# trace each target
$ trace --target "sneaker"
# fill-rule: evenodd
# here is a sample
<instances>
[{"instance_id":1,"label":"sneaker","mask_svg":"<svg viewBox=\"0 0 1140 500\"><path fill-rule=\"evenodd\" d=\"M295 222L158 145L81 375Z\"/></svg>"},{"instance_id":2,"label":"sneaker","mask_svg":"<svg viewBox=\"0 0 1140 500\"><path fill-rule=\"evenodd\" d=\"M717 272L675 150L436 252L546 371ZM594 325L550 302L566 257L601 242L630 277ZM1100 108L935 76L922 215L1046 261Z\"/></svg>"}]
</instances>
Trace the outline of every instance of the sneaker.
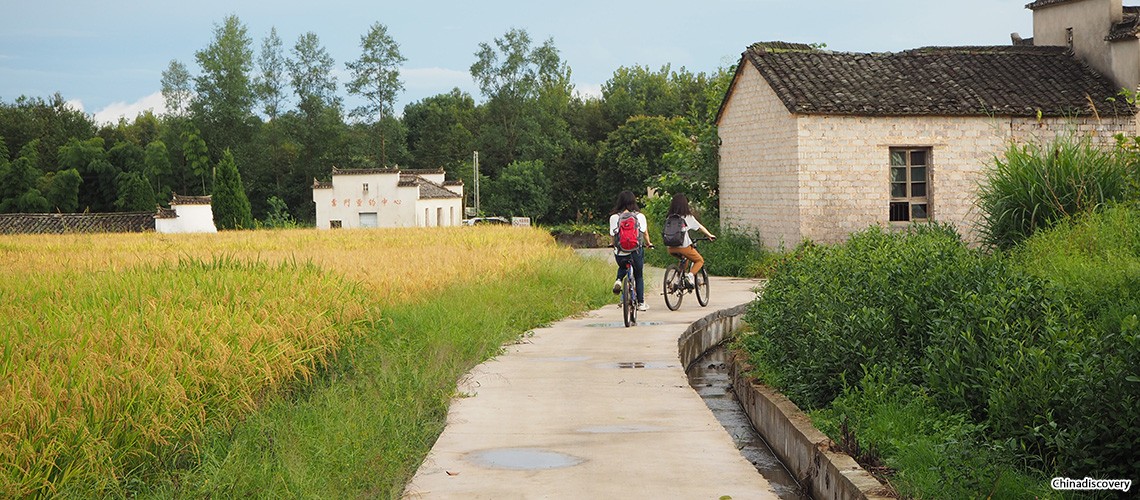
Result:
<instances>
[{"instance_id":1,"label":"sneaker","mask_svg":"<svg viewBox=\"0 0 1140 500\"><path fill-rule=\"evenodd\" d=\"M637 309L639 311L648 311L649 309L648 305L643 302L638 304Z\"/></svg>"},{"instance_id":2,"label":"sneaker","mask_svg":"<svg viewBox=\"0 0 1140 500\"><path fill-rule=\"evenodd\" d=\"M685 285L687 289L691 290L695 288L695 276L691 273L687 273L685 280Z\"/></svg>"},{"instance_id":3,"label":"sneaker","mask_svg":"<svg viewBox=\"0 0 1140 500\"><path fill-rule=\"evenodd\" d=\"M612 290L614 294L618 294L621 292L622 284L621 280L616 280L613 286Z\"/></svg>"}]
</instances>

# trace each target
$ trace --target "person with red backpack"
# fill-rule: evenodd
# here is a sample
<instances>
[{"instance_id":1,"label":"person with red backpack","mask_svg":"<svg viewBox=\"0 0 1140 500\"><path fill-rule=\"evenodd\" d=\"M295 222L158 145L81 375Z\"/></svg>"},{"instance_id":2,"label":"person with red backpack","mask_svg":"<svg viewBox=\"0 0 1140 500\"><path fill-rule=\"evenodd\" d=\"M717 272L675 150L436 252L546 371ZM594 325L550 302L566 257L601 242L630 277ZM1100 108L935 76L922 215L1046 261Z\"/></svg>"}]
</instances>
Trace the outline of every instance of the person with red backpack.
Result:
<instances>
[{"instance_id":1,"label":"person with red backpack","mask_svg":"<svg viewBox=\"0 0 1140 500\"><path fill-rule=\"evenodd\" d=\"M621 280L626 275L626 262L632 262L633 275L636 282L636 296L639 311L647 311L648 307L644 299L643 269L644 265L644 247L654 247L649 238L646 217L640 211L634 195L631 191L622 191L618 196L609 221L610 233L614 241L614 253L618 268L617 278L613 287L613 293L618 294L621 290Z\"/></svg>"}]
</instances>

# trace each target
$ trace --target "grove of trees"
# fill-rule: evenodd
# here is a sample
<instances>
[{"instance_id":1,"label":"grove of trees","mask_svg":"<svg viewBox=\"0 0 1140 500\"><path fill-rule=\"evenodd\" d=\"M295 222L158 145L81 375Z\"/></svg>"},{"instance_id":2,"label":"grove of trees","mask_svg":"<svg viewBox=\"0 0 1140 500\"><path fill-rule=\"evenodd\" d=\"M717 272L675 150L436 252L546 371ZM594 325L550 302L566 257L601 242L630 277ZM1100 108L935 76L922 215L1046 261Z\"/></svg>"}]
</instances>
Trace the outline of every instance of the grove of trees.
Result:
<instances>
[{"instance_id":1,"label":"grove of trees","mask_svg":"<svg viewBox=\"0 0 1140 500\"><path fill-rule=\"evenodd\" d=\"M160 78L167 111L159 115L149 112L111 124L96 124L92 117L66 106L64 96L19 97L13 102L0 101L0 212L75 212L146 211L169 202L171 194L215 196L243 213L226 213L218 227L251 227L254 222L283 217L305 223L315 218L310 189L314 179L327 180L332 168L441 168L473 187L472 151L479 151L481 206L487 214L528 216L547 224L602 221L616 193L626 188L644 194L649 187L665 193L684 191L697 203L715 212L718 139L713 122L734 68L721 68L712 74L638 66L618 68L603 86L601 98L581 96L570 81L571 71L551 39L538 43L522 28L478 45L469 71L481 94L478 98L458 89L414 101L399 116L392 107L404 87L399 67L406 60L385 25L375 22L361 38L359 59L342 63L351 78L342 89L366 103L346 111L334 61L316 33L306 32L289 45L273 29L257 44L239 18L231 14L215 26L212 41L195 54L195 68L173 59Z\"/></svg>"}]
</instances>

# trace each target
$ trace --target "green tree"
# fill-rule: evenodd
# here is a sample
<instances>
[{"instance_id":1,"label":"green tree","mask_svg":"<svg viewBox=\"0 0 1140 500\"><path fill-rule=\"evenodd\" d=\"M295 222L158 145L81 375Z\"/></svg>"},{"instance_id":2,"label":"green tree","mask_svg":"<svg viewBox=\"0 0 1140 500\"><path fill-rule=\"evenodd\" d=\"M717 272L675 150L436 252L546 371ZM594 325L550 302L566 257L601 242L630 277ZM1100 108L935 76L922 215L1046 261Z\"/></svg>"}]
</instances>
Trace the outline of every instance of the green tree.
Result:
<instances>
[{"instance_id":1,"label":"green tree","mask_svg":"<svg viewBox=\"0 0 1140 500\"><path fill-rule=\"evenodd\" d=\"M79 207L79 189L82 182L82 177L76 169L68 169L46 175L42 178L43 192L49 204L49 210L65 213L77 212Z\"/></svg>"},{"instance_id":2,"label":"green tree","mask_svg":"<svg viewBox=\"0 0 1140 500\"><path fill-rule=\"evenodd\" d=\"M405 106L403 120L407 128L407 140L412 158L412 166L416 168L443 168L454 178L469 170L472 153L475 149L476 110L474 100L470 95L456 88L448 93L435 95Z\"/></svg>"},{"instance_id":3,"label":"green tree","mask_svg":"<svg viewBox=\"0 0 1140 500\"><path fill-rule=\"evenodd\" d=\"M349 93L366 98L366 103L354 109L350 115L367 120L374 116L378 125L383 123L385 118L391 115L393 104L398 93L404 89L404 84L400 79L399 66L407 59L400 53L399 46L387 31L387 27L380 23L373 23L367 35L361 37L362 54L358 60L346 63L346 67L351 73L352 77L347 86ZM377 126L377 131L380 136L379 160L381 165L388 165L387 140L384 127Z\"/></svg>"},{"instance_id":4,"label":"green tree","mask_svg":"<svg viewBox=\"0 0 1140 500\"><path fill-rule=\"evenodd\" d=\"M256 96L262 105L262 112L273 122L280 114L287 97L285 92L286 82L287 61L283 51L283 42L279 37L275 27L271 27L271 31L263 41L260 53L257 60L257 67L259 72L255 79L254 87Z\"/></svg>"},{"instance_id":5,"label":"green tree","mask_svg":"<svg viewBox=\"0 0 1140 500\"><path fill-rule=\"evenodd\" d=\"M154 190L149 182L142 173L133 171L123 171L117 177L119 195L115 202L115 206L119 211L132 212L152 211L156 208Z\"/></svg>"},{"instance_id":6,"label":"green tree","mask_svg":"<svg viewBox=\"0 0 1140 500\"><path fill-rule=\"evenodd\" d=\"M38 188L38 184L42 173L36 166L38 162L38 150L39 144L36 139L24 145L18 158L5 168L0 164L0 213L26 213L47 212L50 208L49 203Z\"/></svg>"},{"instance_id":7,"label":"green tree","mask_svg":"<svg viewBox=\"0 0 1140 500\"><path fill-rule=\"evenodd\" d=\"M307 32L299 37L293 49L293 57L286 62L292 86L299 100L299 107L304 115L315 115L327 108L339 108L341 101L336 94L337 84L333 70L336 63L321 44L318 36L312 32Z\"/></svg>"},{"instance_id":8,"label":"green tree","mask_svg":"<svg viewBox=\"0 0 1140 500\"><path fill-rule=\"evenodd\" d=\"M12 105L0 103L0 136L4 137L11 151L21 151L25 145L33 141L37 141L36 168L44 172L50 172L58 169L58 150L72 138L85 140L95 135L96 128L90 117L68 104L59 93L55 93L49 100L20 96Z\"/></svg>"},{"instance_id":9,"label":"green tree","mask_svg":"<svg viewBox=\"0 0 1140 500\"><path fill-rule=\"evenodd\" d=\"M183 132L182 140L183 144L183 152L188 170L192 176L201 182L202 189L200 192L204 194L209 191L206 187L206 180L210 177L210 166L207 146L195 127L191 126L187 131ZM189 186L183 186L184 190Z\"/></svg>"},{"instance_id":10,"label":"green tree","mask_svg":"<svg viewBox=\"0 0 1140 500\"><path fill-rule=\"evenodd\" d=\"M121 171L108 160L108 155L104 148L104 138L95 137L82 141L76 138L70 139L58 152L60 169L74 169L81 175L83 188L78 195L78 211L109 212L115 209L114 204L118 197L118 188L117 177Z\"/></svg>"},{"instance_id":11,"label":"green tree","mask_svg":"<svg viewBox=\"0 0 1140 500\"><path fill-rule=\"evenodd\" d=\"M596 166L598 184L615 193L627 189L640 196L644 194L649 182L668 170L664 155L672 151L674 142L680 132L678 119L670 119L659 117L638 116L629 119L626 123L610 134L601 146ZM599 206L600 214L609 207Z\"/></svg>"},{"instance_id":12,"label":"green tree","mask_svg":"<svg viewBox=\"0 0 1140 500\"><path fill-rule=\"evenodd\" d=\"M166 115L180 117L186 115L193 98L193 92L191 84L192 77L184 64L177 60L170 60L167 69L163 71L161 79L161 91L165 101Z\"/></svg>"},{"instance_id":13,"label":"green tree","mask_svg":"<svg viewBox=\"0 0 1140 500\"><path fill-rule=\"evenodd\" d=\"M491 44L484 42L476 53L477 61L469 68L482 93L487 98L485 119L480 135L481 164L485 163L493 178L498 168L518 159L540 159L548 153L557 153L558 146L550 147L543 132L544 128L542 113L549 110L538 104L544 90L568 89L570 69L562 61L552 39L534 48L526 30L512 29Z\"/></svg>"},{"instance_id":14,"label":"green tree","mask_svg":"<svg viewBox=\"0 0 1140 500\"><path fill-rule=\"evenodd\" d=\"M534 161L516 161L505 167L498 178L492 182L494 195L487 202L489 212L506 215L530 217L537 220L544 217L549 210L552 200L552 186L546 175L542 160Z\"/></svg>"},{"instance_id":15,"label":"green tree","mask_svg":"<svg viewBox=\"0 0 1140 500\"><path fill-rule=\"evenodd\" d=\"M225 150L218 164L212 197L212 206L215 222L219 229L253 229L253 221L250 204L244 189L241 177L231 151Z\"/></svg>"},{"instance_id":16,"label":"green tree","mask_svg":"<svg viewBox=\"0 0 1140 500\"><path fill-rule=\"evenodd\" d=\"M252 41L248 35L246 26L234 15L228 15L221 25L215 25L214 38L206 48L194 53L202 72L195 79L196 94L191 107L200 126L200 130L207 142L219 150L245 144L250 136L250 128L247 123L252 114L254 95L250 77L253 63Z\"/></svg>"},{"instance_id":17,"label":"green tree","mask_svg":"<svg viewBox=\"0 0 1140 500\"><path fill-rule=\"evenodd\" d=\"M173 181L172 176L173 172L168 149L162 140L156 140L148 143L145 150L144 171L146 176L154 188L157 197L156 202L170 201L173 191Z\"/></svg>"},{"instance_id":18,"label":"green tree","mask_svg":"<svg viewBox=\"0 0 1140 500\"><path fill-rule=\"evenodd\" d=\"M641 115L670 117L679 115L680 102L669 80L669 65L664 65L657 73L644 66L619 67L610 79L602 85L603 111L612 128L619 127L632 117Z\"/></svg>"}]
</instances>

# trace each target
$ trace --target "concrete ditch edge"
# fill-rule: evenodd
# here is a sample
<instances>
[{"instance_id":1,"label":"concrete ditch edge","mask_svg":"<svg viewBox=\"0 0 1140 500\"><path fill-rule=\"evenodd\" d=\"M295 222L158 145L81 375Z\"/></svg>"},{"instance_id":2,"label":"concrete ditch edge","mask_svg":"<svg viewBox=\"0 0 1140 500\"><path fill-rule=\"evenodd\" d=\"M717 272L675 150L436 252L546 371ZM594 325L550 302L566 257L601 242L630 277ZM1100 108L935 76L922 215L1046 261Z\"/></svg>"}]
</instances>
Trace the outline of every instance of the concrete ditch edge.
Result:
<instances>
[{"instance_id":1,"label":"concrete ditch edge","mask_svg":"<svg viewBox=\"0 0 1140 500\"><path fill-rule=\"evenodd\" d=\"M740 357L734 352L730 369L734 392L753 425L800 484L808 489L811 496L818 500L877 499L893 498L881 483L846 454L840 451L833 441L813 426L809 418L793 403L780 393L751 379L747 374L751 370ZM707 351L731 339L743 324L743 316L750 304L743 304L712 313L691 324L678 339L678 349L681 362L687 371L691 364Z\"/></svg>"}]
</instances>

